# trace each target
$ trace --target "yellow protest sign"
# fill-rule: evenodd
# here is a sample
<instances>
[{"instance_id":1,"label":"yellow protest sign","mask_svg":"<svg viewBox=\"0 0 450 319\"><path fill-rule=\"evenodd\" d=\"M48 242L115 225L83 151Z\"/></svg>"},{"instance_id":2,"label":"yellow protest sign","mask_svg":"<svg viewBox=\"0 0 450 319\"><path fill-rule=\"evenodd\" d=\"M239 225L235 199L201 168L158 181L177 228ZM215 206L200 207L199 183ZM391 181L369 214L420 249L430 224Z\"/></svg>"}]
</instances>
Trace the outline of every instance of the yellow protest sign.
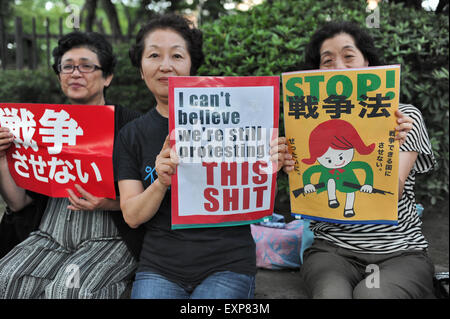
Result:
<instances>
[{"instance_id":1,"label":"yellow protest sign","mask_svg":"<svg viewBox=\"0 0 450 319\"><path fill-rule=\"evenodd\" d=\"M372 67L357 69L300 71L282 74L285 129L289 147L296 163L294 171L289 174L291 209L293 214L312 219L341 223L380 223L397 224L398 184L398 159L399 147L398 142L394 140L396 123L395 111L399 108L400 65L392 66Z\"/></svg>"}]
</instances>

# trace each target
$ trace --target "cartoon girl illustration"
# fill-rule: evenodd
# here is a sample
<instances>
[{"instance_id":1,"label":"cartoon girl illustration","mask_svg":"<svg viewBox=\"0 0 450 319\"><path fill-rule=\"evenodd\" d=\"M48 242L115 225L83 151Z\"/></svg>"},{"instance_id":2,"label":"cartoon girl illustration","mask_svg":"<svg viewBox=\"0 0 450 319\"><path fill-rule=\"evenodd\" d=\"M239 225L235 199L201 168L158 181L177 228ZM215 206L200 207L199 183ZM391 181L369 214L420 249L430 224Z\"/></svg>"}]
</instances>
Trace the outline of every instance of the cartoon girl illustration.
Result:
<instances>
[{"instance_id":1,"label":"cartoon girl illustration","mask_svg":"<svg viewBox=\"0 0 450 319\"><path fill-rule=\"evenodd\" d=\"M310 158L301 159L304 164L312 165L317 161L320 165L313 166L309 168L304 172L303 177L304 193L322 192L327 190L328 194L328 206L331 208L336 208L340 206L336 196L336 190L346 194L346 199L344 211L344 217L350 218L355 215L354 207L355 193L357 190L367 193L372 193L373 187L373 171L368 163L360 161L353 161L355 149L360 155L368 155L375 149L375 143L365 145L355 128L349 123L343 120L334 119L319 124L311 133L309 139L309 146ZM359 182L354 172L357 168L365 171L365 181L359 189ZM316 173L320 173L319 183L314 186L311 182L311 176ZM347 186L351 184L353 187ZM356 189L354 185L358 185Z\"/></svg>"}]
</instances>

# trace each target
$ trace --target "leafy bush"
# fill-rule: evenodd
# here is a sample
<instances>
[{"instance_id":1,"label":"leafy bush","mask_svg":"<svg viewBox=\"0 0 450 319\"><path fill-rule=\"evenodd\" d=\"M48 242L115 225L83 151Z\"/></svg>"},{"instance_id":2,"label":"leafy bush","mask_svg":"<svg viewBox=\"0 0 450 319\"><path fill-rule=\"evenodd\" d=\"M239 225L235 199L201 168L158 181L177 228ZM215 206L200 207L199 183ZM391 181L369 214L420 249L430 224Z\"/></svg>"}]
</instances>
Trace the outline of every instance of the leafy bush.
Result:
<instances>
[{"instance_id":1,"label":"leafy bush","mask_svg":"<svg viewBox=\"0 0 450 319\"><path fill-rule=\"evenodd\" d=\"M61 93L59 82L53 70L42 67L37 70L12 70L0 71L0 102L41 103L69 103L68 99ZM116 46L114 50L117 57L117 65L111 87L106 90L106 100L110 103L117 103L137 110L141 112L145 112L155 105L155 101L152 95L141 78L138 70L132 66L128 54L129 44L121 44Z\"/></svg>"},{"instance_id":2,"label":"leafy bush","mask_svg":"<svg viewBox=\"0 0 450 319\"><path fill-rule=\"evenodd\" d=\"M61 92L58 80L53 71L46 68L36 70L24 70L20 71L12 70L0 71L0 102L19 103L53 103L57 104L67 102Z\"/></svg>"},{"instance_id":3,"label":"leafy bush","mask_svg":"<svg viewBox=\"0 0 450 319\"><path fill-rule=\"evenodd\" d=\"M128 54L129 44L121 44L114 48L117 58L117 64L114 77L111 84L111 88L107 90L106 95L107 100L113 103L118 103L141 112L144 113L156 104L155 100L152 94L150 93L140 75L139 70L132 66Z\"/></svg>"},{"instance_id":4,"label":"leafy bush","mask_svg":"<svg viewBox=\"0 0 450 319\"><path fill-rule=\"evenodd\" d=\"M217 22L203 25L206 62L199 71L204 75L234 76L239 75L280 75L284 72L298 70L304 58L304 50L312 33L321 25L330 20L349 20L359 22L363 27L372 12L367 13L365 1L335 1L331 0L319 1L310 0L296 1L275 1L258 6L247 12L223 17ZM424 175L416 184L417 197L420 202L434 205L438 201L448 201L448 160L449 156L448 141L448 111L449 107L448 84L448 59L449 45L448 32L449 24L448 17L420 10L405 8L400 4L382 2L379 9L380 17L379 27L368 30L374 38L386 64L401 64L401 102L414 104L422 111L439 166L433 173ZM286 174L279 174L279 198L283 201L288 201L288 186ZM283 132L283 117L280 115L280 127Z\"/></svg>"}]
</instances>

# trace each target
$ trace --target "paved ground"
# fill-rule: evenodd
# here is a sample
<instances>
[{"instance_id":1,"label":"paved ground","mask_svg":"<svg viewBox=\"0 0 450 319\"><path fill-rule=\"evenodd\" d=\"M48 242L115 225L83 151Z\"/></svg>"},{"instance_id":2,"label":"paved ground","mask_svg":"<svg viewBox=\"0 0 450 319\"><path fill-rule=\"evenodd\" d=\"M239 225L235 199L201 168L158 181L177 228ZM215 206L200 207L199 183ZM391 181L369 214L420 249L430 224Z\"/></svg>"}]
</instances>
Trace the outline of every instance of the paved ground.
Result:
<instances>
[{"instance_id":1,"label":"paved ground","mask_svg":"<svg viewBox=\"0 0 450 319\"><path fill-rule=\"evenodd\" d=\"M302 288L303 286L298 270L290 270L276 271L259 269L256 278L256 287L255 298L260 299L301 299L306 298L306 294ZM436 272L449 271L449 215L447 209L440 211L433 211L425 209L423 217L423 231L429 243L429 254L435 264ZM0 198L0 220L4 210L4 204Z\"/></svg>"}]
</instances>

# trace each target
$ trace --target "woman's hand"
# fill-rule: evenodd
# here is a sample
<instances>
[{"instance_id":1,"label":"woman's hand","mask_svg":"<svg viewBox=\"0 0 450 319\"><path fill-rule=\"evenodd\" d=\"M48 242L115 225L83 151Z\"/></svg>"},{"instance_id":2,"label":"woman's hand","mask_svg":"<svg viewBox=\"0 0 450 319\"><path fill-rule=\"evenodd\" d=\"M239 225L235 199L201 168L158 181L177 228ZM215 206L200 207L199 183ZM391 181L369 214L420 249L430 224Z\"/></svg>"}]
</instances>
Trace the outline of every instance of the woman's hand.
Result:
<instances>
[{"instance_id":1,"label":"woman's hand","mask_svg":"<svg viewBox=\"0 0 450 319\"><path fill-rule=\"evenodd\" d=\"M271 140L270 145L270 152L269 150L270 159L273 163L274 167L274 171L278 171L283 167L284 159L284 155L287 151L287 146L285 141L285 137L278 137L278 138Z\"/></svg>"},{"instance_id":2,"label":"woman's hand","mask_svg":"<svg viewBox=\"0 0 450 319\"><path fill-rule=\"evenodd\" d=\"M396 140L399 140L399 145L401 146L406 140L408 132L413 128L414 120L410 117L406 115L405 115L399 110L398 110L394 113L397 117L397 122L398 124L395 129L396 129L397 133L395 137Z\"/></svg>"},{"instance_id":3,"label":"woman's hand","mask_svg":"<svg viewBox=\"0 0 450 319\"><path fill-rule=\"evenodd\" d=\"M10 146L14 139L14 135L12 134L8 128L4 127L0 127L0 157L2 157L6 155L6 150L9 149Z\"/></svg>"},{"instance_id":4,"label":"woman's hand","mask_svg":"<svg viewBox=\"0 0 450 319\"><path fill-rule=\"evenodd\" d=\"M81 194L81 198L77 196L73 190L67 189L69 196L68 198L71 204L67 208L71 210L78 211L78 210L91 211L99 209L110 210L120 210L120 205L119 200L114 200L106 198L97 197L88 192L79 185L75 184L76 190Z\"/></svg>"},{"instance_id":5,"label":"woman's hand","mask_svg":"<svg viewBox=\"0 0 450 319\"><path fill-rule=\"evenodd\" d=\"M286 142L286 137L278 137L270 142L270 151L271 161L274 163L277 173L282 167L285 172L293 171L294 165L295 162L292 159L292 155L289 153L288 146Z\"/></svg>"},{"instance_id":6,"label":"woman's hand","mask_svg":"<svg viewBox=\"0 0 450 319\"><path fill-rule=\"evenodd\" d=\"M179 162L175 151L171 149L170 143L170 139L169 134L166 138L162 148L159 154L156 158L155 165L155 169L157 173L159 182L166 187L169 187L171 184L171 176L176 173L176 168Z\"/></svg>"},{"instance_id":7,"label":"woman's hand","mask_svg":"<svg viewBox=\"0 0 450 319\"><path fill-rule=\"evenodd\" d=\"M155 161L155 169L158 176L150 186L145 189L141 181L135 180L120 180L118 184L121 196L120 197L122 212L126 223L132 228L136 228L151 219L157 212L167 192L168 188L171 184L171 176L175 174L178 163L178 158L174 150L171 149L169 136L167 136L160 152Z\"/></svg>"}]
</instances>

